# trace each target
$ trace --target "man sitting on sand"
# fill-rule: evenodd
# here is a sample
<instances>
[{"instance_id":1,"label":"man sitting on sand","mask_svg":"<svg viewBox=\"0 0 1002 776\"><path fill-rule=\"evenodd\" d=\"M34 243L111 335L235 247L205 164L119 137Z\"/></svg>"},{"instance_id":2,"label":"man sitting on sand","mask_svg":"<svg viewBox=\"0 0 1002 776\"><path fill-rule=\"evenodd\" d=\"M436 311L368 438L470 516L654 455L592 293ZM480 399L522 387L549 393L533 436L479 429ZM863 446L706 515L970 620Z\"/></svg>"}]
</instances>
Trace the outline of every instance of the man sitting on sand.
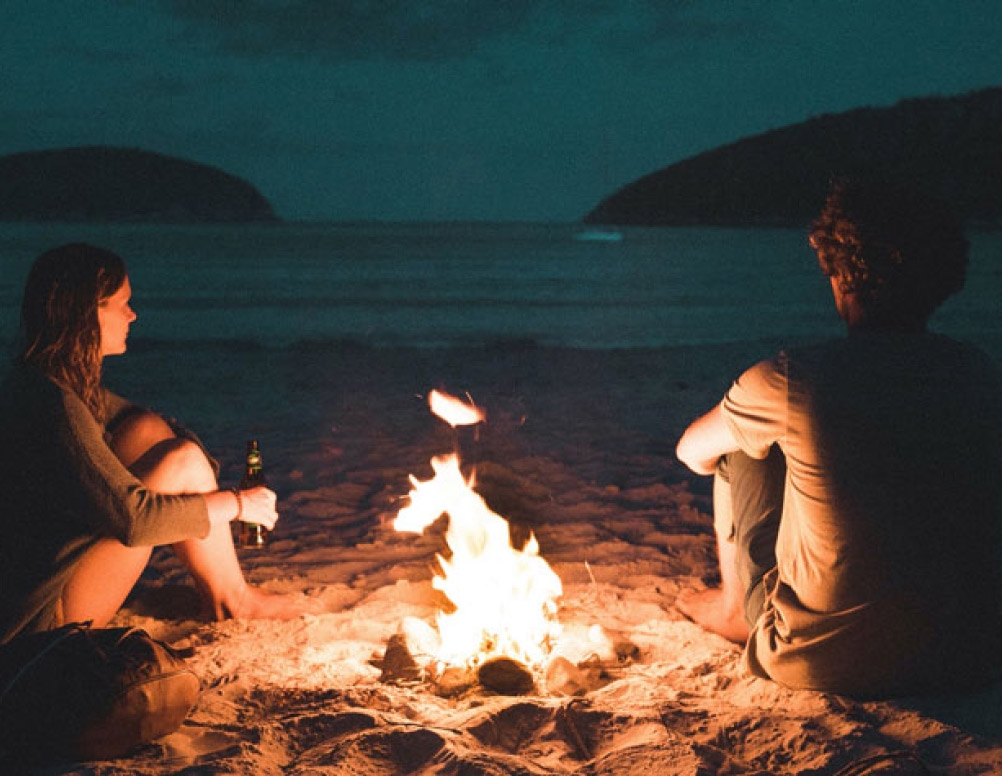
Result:
<instances>
[{"instance_id":1,"label":"man sitting on sand","mask_svg":"<svg viewBox=\"0 0 1002 776\"><path fill-rule=\"evenodd\" d=\"M722 587L679 597L678 608L699 625L745 646L745 657L750 673L792 687L871 697L970 687L996 679L1002 655L999 585L1002 556L1002 380L995 365L982 351L926 331L927 321L940 304L964 285L968 247L959 225L940 202L914 193L877 184L843 183L834 187L809 236L823 273L829 277L837 311L847 326L848 337L784 352L745 371L730 388L719 405L688 427L678 444L677 457L697 474L714 474L714 508Z\"/></svg>"}]
</instances>

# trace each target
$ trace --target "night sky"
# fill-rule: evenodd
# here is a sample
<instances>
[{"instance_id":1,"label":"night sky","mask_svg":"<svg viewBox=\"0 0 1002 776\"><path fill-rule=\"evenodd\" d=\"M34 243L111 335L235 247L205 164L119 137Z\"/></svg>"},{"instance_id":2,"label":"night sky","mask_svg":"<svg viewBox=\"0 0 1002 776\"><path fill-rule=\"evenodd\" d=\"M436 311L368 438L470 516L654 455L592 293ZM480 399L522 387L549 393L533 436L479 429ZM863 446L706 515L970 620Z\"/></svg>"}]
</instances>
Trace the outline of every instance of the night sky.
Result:
<instances>
[{"instance_id":1,"label":"night sky","mask_svg":"<svg viewBox=\"0 0 1002 776\"><path fill-rule=\"evenodd\" d=\"M608 193L635 178L711 147L818 115L867 105L884 106L908 97L958 94L1002 83L1002 5L995 0L453 0L429 3L411 0L5 0L0 7L0 153L94 144L140 147L220 167L254 183L286 220L576 220Z\"/></svg>"}]
</instances>

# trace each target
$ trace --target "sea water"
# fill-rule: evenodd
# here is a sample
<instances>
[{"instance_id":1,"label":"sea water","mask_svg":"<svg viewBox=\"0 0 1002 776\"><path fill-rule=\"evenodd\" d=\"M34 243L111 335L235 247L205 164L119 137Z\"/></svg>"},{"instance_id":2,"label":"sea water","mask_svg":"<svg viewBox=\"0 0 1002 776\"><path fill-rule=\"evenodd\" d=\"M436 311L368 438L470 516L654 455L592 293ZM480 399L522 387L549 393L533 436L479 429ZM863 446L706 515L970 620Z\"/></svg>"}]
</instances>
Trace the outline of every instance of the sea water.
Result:
<instances>
[{"instance_id":1,"label":"sea water","mask_svg":"<svg viewBox=\"0 0 1002 776\"><path fill-rule=\"evenodd\" d=\"M335 360L346 348L363 349L375 359L386 349L420 349L428 352L463 348L623 350L706 349L747 345L750 356L762 344L837 336L843 330L834 313L826 279L819 272L803 229L627 228L594 230L581 224L286 224L277 225L152 226L152 225L0 224L0 340L8 350L14 345L19 303L28 267L40 251L74 240L109 247L125 258L133 289L132 303L138 317L129 336L131 369L121 368L126 386L180 411L221 418L237 396L251 397L266 363L283 376L258 392L278 409L286 392L309 404L311 381L323 379L303 372L304 351L313 362ZM1002 362L1002 233L971 233L972 255L967 287L935 314L933 329L979 343Z\"/></svg>"},{"instance_id":2,"label":"sea water","mask_svg":"<svg viewBox=\"0 0 1002 776\"><path fill-rule=\"evenodd\" d=\"M576 224L309 224L214 226L121 226L0 224L0 341L13 337L24 279L31 261L41 250L70 241L85 241L113 249L126 259L139 318L132 331L132 342L220 344L250 343L267 348L283 348L296 343L350 342L370 346L443 347L515 342L574 348L648 348L694 346L781 337L820 337L838 333L825 280L818 271L803 230L696 228L631 228L595 231ZM996 348L1002 329L1002 234L972 234L972 262L967 288L936 315L935 328Z\"/></svg>"}]
</instances>

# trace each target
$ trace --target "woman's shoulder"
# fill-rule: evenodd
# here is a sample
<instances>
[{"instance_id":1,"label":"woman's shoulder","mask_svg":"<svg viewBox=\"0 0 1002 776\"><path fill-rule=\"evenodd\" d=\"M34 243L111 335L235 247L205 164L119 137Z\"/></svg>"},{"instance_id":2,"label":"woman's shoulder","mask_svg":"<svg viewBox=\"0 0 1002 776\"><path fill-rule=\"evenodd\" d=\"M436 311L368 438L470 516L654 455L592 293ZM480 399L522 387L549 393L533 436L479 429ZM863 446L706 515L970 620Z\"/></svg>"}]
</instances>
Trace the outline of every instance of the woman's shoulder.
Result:
<instances>
[{"instance_id":1,"label":"woman's shoulder","mask_svg":"<svg viewBox=\"0 0 1002 776\"><path fill-rule=\"evenodd\" d=\"M50 395L55 395L60 391L59 387L38 369L32 366L15 362L8 369L4 376L2 383L2 389L5 395L23 395L27 396Z\"/></svg>"},{"instance_id":2,"label":"woman's shoulder","mask_svg":"<svg viewBox=\"0 0 1002 776\"><path fill-rule=\"evenodd\" d=\"M36 417L40 414L62 413L72 410L83 403L75 393L59 385L37 368L29 365L15 364L10 369L0 385L0 405L8 419L13 413Z\"/></svg>"}]
</instances>

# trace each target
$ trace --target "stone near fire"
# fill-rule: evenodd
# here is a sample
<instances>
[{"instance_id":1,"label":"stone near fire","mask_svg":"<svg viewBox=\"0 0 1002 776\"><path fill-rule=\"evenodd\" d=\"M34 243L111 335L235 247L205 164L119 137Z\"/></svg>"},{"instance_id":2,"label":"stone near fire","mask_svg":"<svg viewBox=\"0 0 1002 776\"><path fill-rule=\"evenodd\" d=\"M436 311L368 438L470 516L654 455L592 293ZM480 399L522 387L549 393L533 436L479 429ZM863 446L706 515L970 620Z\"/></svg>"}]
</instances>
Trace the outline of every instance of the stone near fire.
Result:
<instances>
[{"instance_id":1,"label":"stone near fire","mask_svg":"<svg viewBox=\"0 0 1002 776\"><path fill-rule=\"evenodd\" d=\"M618 661L623 664L635 662L639 660L641 656L641 652L639 646L623 636L614 640L614 650Z\"/></svg>"},{"instance_id":2,"label":"stone near fire","mask_svg":"<svg viewBox=\"0 0 1002 776\"><path fill-rule=\"evenodd\" d=\"M389 637L383 659L380 680L385 683L413 682L421 679L422 670L415 661L407 645L405 635L398 633Z\"/></svg>"},{"instance_id":3,"label":"stone near fire","mask_svg":"<svg viewBox=\"0 0 1002 776\"><path fill-rule=\"evenodd\" d=\"M489 689L504 695L518 695L530 693L534 686L534 679L532 674L526 666L517 660L504 656L500 656L487 661L479 667L477 677L481 685Z\"/></svg>"},{"instance_id":4,"label":"stone near fire","mask_svg":"<svg viewBox=\"0 0 1002 776\"><path fill-rule=\"evenodd\" d=\"M586 679L582 671L564 656L557 656L550 661L546 668L545 677L547 691L554 695L579 696L588 692Z\"/></svg>"},{"instance_id":5,"label":"stone near fire","mask_svg":"<svg viewBox=\"0 0 1002 776\"><path fill-rule=\"evenodd\" d=\"M563 656L557 656L550 661L546 668L545 677L547 691L553 695L576 696L582 696L599 686L599 676L592 665L583 667L576 665Z\"/></svg>"},{"instance_id":6,"label":"stone near fire","mask_svg":"<svg viewBox=\"0 0 1002 776\"><path fill-rule=\"evenodd\" d=\"M414 617L405 617L400 623L398 632L389 637L381 666L382 670L381 681L389 683L398 682L409 682L419 680L424 672L421 666L426 666L433 662L434 656L440 645L440 638L435 629L422 620Z\"/></svg>"},{"instance_id":7,"label":"stone near fire","mask_svg":"<svg viewBox=\"0 0 1002 776\"><path fill-rule=\"evenodd\" d=\"M442 671L435 682L435 693L444 698L452 698L460 695L474 686L477 680L473 672L465 667L448 667Z\"/></svg>"},{"instance_id":8,"label":"stone near fire","mask_svg":"<svg viewBox=\"0 0 1002 776\"><path fill-rule=\"evenodd\" d=\"M412 657L421 662L427 662L433 660L441 646L441 639L437 631L425 621L415 617L410 616L402 618L398 632L403 638Z\"/></svg>"}]
</instances>

